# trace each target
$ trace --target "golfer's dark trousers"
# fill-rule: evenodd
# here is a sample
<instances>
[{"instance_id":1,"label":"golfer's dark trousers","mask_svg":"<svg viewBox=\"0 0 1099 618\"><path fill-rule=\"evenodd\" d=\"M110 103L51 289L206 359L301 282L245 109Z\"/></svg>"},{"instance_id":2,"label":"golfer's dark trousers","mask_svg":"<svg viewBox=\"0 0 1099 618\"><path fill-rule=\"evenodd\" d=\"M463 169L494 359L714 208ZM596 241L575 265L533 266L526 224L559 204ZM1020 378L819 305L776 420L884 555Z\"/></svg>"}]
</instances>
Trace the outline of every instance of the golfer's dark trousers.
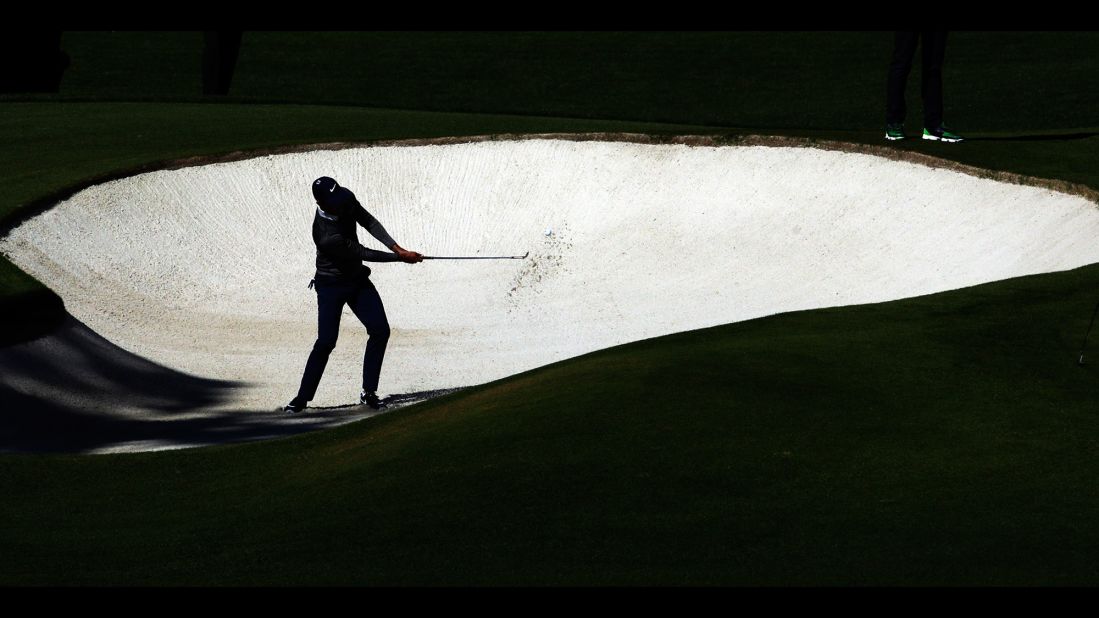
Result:
<instances>
[{"instance_id":1,"label":"golfer's dark trousers","mask_svg":"<svg viewBox=\"0 0 1099 618\"><path fill-rule=\"evenodd\" d=\"M916 49L919 44L922 48L921 67L921 92L923 105L924 127L930 129L937 128L943 123L943 103L942 70L945 53L947 31L900 31L895 33L894 48L888 74L887 93L887 124L899 124L904 122L906 117L905 88L908 76L911 70Z\"/></svg>"},{"instance_id":2,"label":"golfer's dark trousers","mask_svg":"<svg viewBox=\"0 0 1099 618\"><path fill-rule=\"evenodd\" d=\"M362 389L369 392L377 390L382 363L390 333L390 329L380 296L368 277L363 276L359 282L335 283L316 280L315 287L318 303L318 337L308 359L297 397L305 403L313 399L326 366L331 352L336 345L343 307L347 305L367 329L368 339L364 356Z\"/></svg>"}]
</instances>

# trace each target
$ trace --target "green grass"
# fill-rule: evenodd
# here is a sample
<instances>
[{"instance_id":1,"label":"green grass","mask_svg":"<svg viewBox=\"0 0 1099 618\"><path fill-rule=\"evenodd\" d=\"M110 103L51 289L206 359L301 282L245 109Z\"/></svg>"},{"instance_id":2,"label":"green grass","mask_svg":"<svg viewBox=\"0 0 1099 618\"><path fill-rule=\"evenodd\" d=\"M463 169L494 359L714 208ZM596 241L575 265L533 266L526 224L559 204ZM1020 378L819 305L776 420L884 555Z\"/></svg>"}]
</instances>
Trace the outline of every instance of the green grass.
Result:
<instances>
[{"instance_id":1,"label":"green grass","mask_svg":"<svg viewBox=\"0 0 1099 618\"><path fill-rule=\"evenodd\" d=\"M1073 364L1099 288L1099 265L884 304L787 314L620 346L341 428L275 441L174 452L90 457L0 455L0 584L761 584L1096 585L1099 581L1096 367ZM875 33L326 34L258 33L246 35L230 104L201 104L197 33L66 33L63 44L74 60L58 95L0 102L0 222L21 208L91 179L168 159L304 143L517 132L769 133L882 145L879 117L889 36ZM949 147L911 140L894 146L972 165L1099 187L1099 89L1095 33L953 33L947 59L947 119L964 134L992 138ZM5 261L0 262L0 339L46 327L31 320L57 298ZM324 102L327 106L239 104L245 101ZM908 87L915 113L918 73Z\"/></svg>"},{"instance_id":2,"label":"green grass","mask_svg":"<svg viewBox=\"0 0 1099 618\"><path fill-rule=\"evenodd\" d=\"M1075 365L1077 347L1099 287L1099 265L1070 272L1025 278L893 303L794 313L634 343L550 366L426 404L332 430L272 442L169 453L89 457L1 456L0 581L11 584L653 584L1095 585L1099 580L1099 488L1099 418L1094 411L1097 369Z\"/></svg>"},{"instance_id":3,"label":"green grass","mask_svg":"<svg viewBox=\"0 0 1099 618\"><path fill-rule=\"evenodd\" d=\"M230 96L246 100L342 104L409 109L612 119L761 128L863 130L880 128L884 121L885 74L892 48L891 32L325 32L249 32L244 35ZM1092 32L954 32L949 35L944 76L947 121L962 131L1031 131L1099 125L1099 34ZM201 35L196 32L69 32L61 42L73 62L62 83L62 96L173 99L198 97L201 91ZM919 59L908 89L912 124L919 123Z\"/></svg>"}]
</instances>

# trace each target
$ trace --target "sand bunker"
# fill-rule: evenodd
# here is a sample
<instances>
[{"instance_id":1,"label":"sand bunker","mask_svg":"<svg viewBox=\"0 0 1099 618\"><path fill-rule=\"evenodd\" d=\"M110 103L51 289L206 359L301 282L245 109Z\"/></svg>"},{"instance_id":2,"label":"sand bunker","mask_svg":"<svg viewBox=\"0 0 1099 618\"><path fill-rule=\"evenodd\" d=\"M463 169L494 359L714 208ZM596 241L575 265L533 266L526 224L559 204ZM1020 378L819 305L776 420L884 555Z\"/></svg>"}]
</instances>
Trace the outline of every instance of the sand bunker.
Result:
<instances>
[{"instance_id":1,"label":"sand bunker","mask_svg":"<svg viewBox=\"0 0 1099 618\"><path fill-rule=\"evenodd\" d=\"M4 255L58 292L75 318L123 349L171 369L209 379L244 383L210 410L269 410L293 396L316 333L315 295L307 286L313 271L311 180L329 175L351 189L403 247L434 255L515 255L530 251L527 261L475 261L371 264L393 329L380 390L384 395L478 384L601 348L649 337L795 310L898 299L1023 275L1069 269L1099 261L1099 210L1081 197L861 154L793 147L656 145L539 139L438 145L372 147L280 155L145 174L91 187L12 231L0 244ZM321 406L351 404L357 395L365 331L346 310L340 339L313 404ZM361 229L362 244L382 248Z\"/></svg>"}]
</instances>

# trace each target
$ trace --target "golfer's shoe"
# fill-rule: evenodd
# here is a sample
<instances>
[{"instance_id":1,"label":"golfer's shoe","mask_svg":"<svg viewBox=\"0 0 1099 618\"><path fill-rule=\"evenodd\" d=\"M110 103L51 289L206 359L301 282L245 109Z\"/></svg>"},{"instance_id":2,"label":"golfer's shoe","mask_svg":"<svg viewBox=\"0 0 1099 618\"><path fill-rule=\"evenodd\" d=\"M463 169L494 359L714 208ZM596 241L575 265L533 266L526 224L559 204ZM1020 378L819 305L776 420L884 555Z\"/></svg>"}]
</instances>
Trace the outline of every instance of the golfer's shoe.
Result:
<instances>
[{"instance_id":1,"label":"golfer's shoe","mask_svg":"<svg viewBox=\"0 0 1099 618\"><path fill-rule=\"evenodd\" d=\"M927 140L949 142L960 142L965 141L963 137L946 129L945 125L941 125L937 128L931 129L924 128L922 139Z\"/></svg>"},{"instance_id":2,"label":"golfer's shoe","mask_svg":"<svg viewBox=\"0 0 1099 618\"><path fill-rule=\"evenodd\" d=\"M285 407L284 405L283 411L289 414L293 414L298 413L302 411L307 407L305 403L301 403L299 399L295 398L289 402Z\"/></svg>"},{"instance_id":3,"label":"golfer's shoe","mask_svg":"<svg viewBox=\"0 0 1099 618\"><path fill-rule=\"evenodd\" d=\"M387 408L386 404L379 399L375 392L371 392L361 391L360 396L360 404L366 405L375 410L379 410Z\"/></svg>"},{"instance_id":4,"label":"golfer's shoe","mask_svg":"<svg viewBox=\"0 0 1099 618\"><path fill-rule=\"evenodd\" d=\"M885 139L893 141L902 140L906 138L904 131L903 124L887 124L886 127Z\"/></svg>"}]
</instances>

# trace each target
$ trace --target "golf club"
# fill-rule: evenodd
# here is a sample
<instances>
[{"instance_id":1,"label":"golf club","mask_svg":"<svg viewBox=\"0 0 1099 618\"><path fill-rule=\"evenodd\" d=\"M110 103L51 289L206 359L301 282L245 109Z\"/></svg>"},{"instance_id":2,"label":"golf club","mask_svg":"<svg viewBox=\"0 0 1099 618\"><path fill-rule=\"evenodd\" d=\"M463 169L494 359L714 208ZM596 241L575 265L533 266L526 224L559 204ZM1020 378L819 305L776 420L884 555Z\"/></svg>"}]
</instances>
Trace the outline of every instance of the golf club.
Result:
<instances>
[{"instance_id":1,"label":"golf club","mask_svg":"<svg viewBox=\"0 0 1099 618\"><path fill-rule=\"evenodd\" d=\"M439 260L444 259L450 260L469 259L524 259L529 255L529 251L521 256L424 256L424 260L435 259Z\"/></svg>"},{"instance_id":2,"label":"golf club","mask_svg":"<svg viewBox=\"0 0 1099 618\"><path fill-rule=\"evenodd\" d=\"M1086 342L1095 320L1096 314L1099 313L1099 304L1097 304L1093 312L1090 322L1081 346L1080 354L1078 360L1078 365L1084 365L1084 349L1086 345Z\"/></svg>"}]
</instances>

